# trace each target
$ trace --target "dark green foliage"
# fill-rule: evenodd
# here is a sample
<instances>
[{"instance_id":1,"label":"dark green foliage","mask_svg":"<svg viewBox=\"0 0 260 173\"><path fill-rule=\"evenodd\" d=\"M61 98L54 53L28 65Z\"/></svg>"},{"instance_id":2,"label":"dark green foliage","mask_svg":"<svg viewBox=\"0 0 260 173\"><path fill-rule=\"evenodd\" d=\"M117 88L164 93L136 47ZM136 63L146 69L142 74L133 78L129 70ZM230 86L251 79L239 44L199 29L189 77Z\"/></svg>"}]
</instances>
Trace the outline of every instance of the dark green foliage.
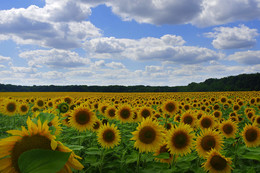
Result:
<instances>
[{"instance_id":1,"label":"dark green foliage","mask_svg":"<svg viewBox=\"0 0 260 173\"><path fill-rule=\"evenodd\" d=\"M97 86L77 85L57 86L51 85L47 86L21 86L6 84L0 84L0 92L197 92L220 91L260 91L260 73L253 74L241 74L236 76L232 76L226 77L219 79L215 79L211 78L204 81L205 82L197 83L193 82L186 86L177 86L173 87L167 86L146 86L142 85L130 86L115 85L103 86Z\"/></svg>"}]
</instances>

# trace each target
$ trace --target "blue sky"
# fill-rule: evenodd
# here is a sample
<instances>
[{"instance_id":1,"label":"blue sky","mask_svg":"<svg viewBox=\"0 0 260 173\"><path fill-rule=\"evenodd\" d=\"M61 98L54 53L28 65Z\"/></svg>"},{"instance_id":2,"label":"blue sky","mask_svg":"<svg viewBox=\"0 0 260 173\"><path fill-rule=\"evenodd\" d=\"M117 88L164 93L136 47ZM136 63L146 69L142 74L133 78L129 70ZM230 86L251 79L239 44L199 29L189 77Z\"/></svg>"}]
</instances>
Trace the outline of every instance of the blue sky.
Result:
<instances>
[{"instance_id":1,"label":"blue sky","mask_svg":"<svg viewBox=\"0 0 260 173\"><path fill-rule=\"evenodd\" d=\"M8 84L29 85L126 85L176 86L186 85L192 82L201 82L209 78L218 78L245 73L253 73L260 72L260 46L259 42L260 24L260 0L125 0L20 0L0 0L0 83Z\"/></svg>"}]
</instances>

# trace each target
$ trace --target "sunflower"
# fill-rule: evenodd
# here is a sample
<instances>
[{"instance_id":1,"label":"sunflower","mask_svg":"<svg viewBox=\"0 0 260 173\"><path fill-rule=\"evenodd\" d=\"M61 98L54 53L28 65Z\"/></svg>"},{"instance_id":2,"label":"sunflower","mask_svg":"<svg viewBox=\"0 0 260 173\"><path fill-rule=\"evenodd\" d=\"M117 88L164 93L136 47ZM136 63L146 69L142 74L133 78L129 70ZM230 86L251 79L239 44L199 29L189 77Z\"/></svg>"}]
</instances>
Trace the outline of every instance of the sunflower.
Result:
<instances>
[{"instance_id":1,"label":"sunflower","mask_svg":"<svg viewBox=\"0 0 260 173\"><path fill-rule=\"evenodd\" d=\"M114 124L111 125L108 123L100 127L100 128L97 133L97 139L100 144L103 148L112 148L119 144L121 140L120 132Z\"/></svg>"},{"instance_id":2,"label":"sunflower","mask_svg":"<svg viewBox=\"0 0 260 173\"><path fill-rule=\"evenodd\" d=\"M211 114L216 118L220 120L222 117L222 112L218 110L215 111Z\"/></svg>"},{"instance_id":3,"label":"sunflower","mask_svg":"<svg viewBox=\"0 0 260 173\"><path fill-rule=\"evenodd\" d=\"M162 108L165 113L169 115L174 115L174 112L175 114L178 110L178 106L177 102L170 100L166 101L164 104L163 102Z\"/></svg>"},{"instance_id":4,"label":"sunflower","mask_svg":"<svg viewBox=\"0 0 260 173\"><path fill-rule=\"evenodd\" d=\"M212 149L216 149L218 151L222 149L222 143L223 143L221 135L217 132L211 129L204 129L199 137L197 137L196 144L196 149L200 157L206 157L207 153L208 152Z\"/></svg>"},{"instance_id":5,"label":"sunflower","mask_svg":"<svg viewBox=\"0 0 260 173\"><path fill-rule=\"evenodd\" d=\"M141 107L138 113L138 115L141 119L144 118L151 117L153 115L152 110L151 108L147 106L142 106L144 107Z\"/></svg>"},{"instance_id":6,"label":"sunflower","mask_svg":"<svg viewBox=\"0 0 260 173\"><path fill-rule=\"evenodd\" d=\"M248 125L248 123L244 128L241 134L243 137L243 139L247 147L256 147L260 145L260 129L257 127L252 125Z\"/></svg>"},{"instance_id":7,"label":"sunflower","mask_svg":"<svg viewBox=\"0 0 260 173\"><path fill-rule=\"evenodd\" d=\"M212 149L208 154L206 158L207 160L203 163L203 167L204 167L206 171L209 171L209 173L231 173L231 164L232 162L230 158L227 158L219 153L219 151L217 151L214 149Z\"/></svg>"},{"instance_id":8,"label":"sunflower","mask_svg":"<svg viewBox=\"0 0 260 173\"><path fill-rule=\"evenodd\" d=\"M226 96L221 96L219 100L222 104L226 103L227 101L228 100Z\"/></svg>"},{"instance_id":9,"label":"sunflower","mask_svg":"<svg viewBox=\"0 0 260 173\"><path fill-rule=\"evenodd\" d=\"M192 127L195 125L196 121L196 119L193 113L194 112L188 111L184 113L181 117L181 123L187 124L191 126Z\"/></svg>"},{"instance_id":10,"label":"sunflower","mask_svg":"<svg viewBox=\"0 0 260 173\"><path fill-rule=\"evenodd\" d=\"M104 103L103 103L99 105L99 111L103 116L105 113L106 108L107 110L108 105Z\"/></svg>"},{"instance_id":11,"label":"sunflower","mask_svg":"<svg viewBox=\"0 0 260 173\"><path fill-rule=\"evenodd\" d=\"M54 132L55 137L56 136L60 134L62 130L61 125L60 127L61 124L59 120L59 118L60 117L56 116L49 122L48 122L47 126L48 125L50 129L55 129Z\"/></svg>"},{"instance_id":12,"label":"sunflower","mask_svg":"<svg viewBox=\"0 0 260 173\"><path fill-rule=\"evenodd\" d=\"M191 127L189 125L180 123L178 127L176 127L176 126L169 131L167 138L167 146L169 149L171 154L184 155L185 155L191 152L192 147L193 148L195 135L191 132L193 131Z\"/></svg>"},{"instance_id":13,"label":"sunflower","mask_svg":"<svg viewBox=\"0 0 260 173\"><path fill-rule=\"evenodd\" d=\"M105 111L105 112L104 116L108 118L109 119L115 119L116 117L116 108L112 106L108 106Z\"/></svg>"},{"instance_id":14,"label":"sunflower","mask_svg":"<svg viewBox=\"0 0 260 173\"><path fill-rule=\"evenodd\" d=\"M237 111L236 112L240 109L240 107L238 104L234 104L233 107L233 111Z\"/></svg>"},{"instance_id":15,"label":"sunflower","mask_svg":"<svg viewBox=\"0 0 260 173\"><path fill-rule=\"evenodd\" d=\"M60 112L60 113L64 113L68 112L70 108L68 103L64 102L60 102L62 103L58 103L57 107Z\"/></svg>"},{"instance_id":16,"label":"sunflower","mask_svg":"<svg viewBox=\"0 0 260 173\"><path fill-rule=\"evenodd\" d=\"M28 104L23 102L24 103L20 103L18 107L18 113L21 115L26 115L29 110L29 108Z\"/></svg>"},{"instance_id":17,"label":"sunflower","mask_svg":"<svg viewBox=\"0 0 260 173\"><path fill-rule=\"evenodd\" d=\"M63 98L64 102L65 102L70 105L72 102L73 104L73 98L69 96L67 96Z\"/></svg>"},{"instance_id":18,"label":"sunflower","mask_svg":"<svg viewBox=\"0 0 260 173\"><path fill-rule=\"evenodd\" d=\"M32 149L41 149L54 150L62 152L72 152L67 162L64 167L61 171L66 172L72 172L71 168L79 170L83 169L83 166L81 164L76 158L80 158L79 156L75 155L73 151L66 147L60 142L55 140L55 136L51 135L49 128L46 120L43 124L39 119L36 124L31 121L30 117L28 117L27 122L28 129L22 126L22 130L11 130L7 131L11 136L0 140L0 159L0 172L8 172L19 173L20 171L18 163L19 156L23 153Z\"/></svg>"},{"instance_id":19,"label":"sunflower","mask_svg":"<svg viewBox=\"0 0 260 173\"><path fill-rule=\"evenodd\" d=\"M159 147L160 147L163 141L163 138L164 136L162 132L164 131L164 128L157 123L159 122L153 121L151 120L153 119L149 117L145 119L138 125L137 130L131 133L134 135L132 139L131 137L131 140L135 140L134 147L139 149L140 152L152 152Z\"/></svg>"},{"instance_id":20,"label":"sunflower","mask_svg":"<svg viewBox=\"0 0 260 173\"><path fill-rule=\"evenodd\" d=\"M164 159L158 158L155 157L155 161L158 161L162 163L166 163L171 164L173 160L173 156L170 152L169 148L167 147L167 143L163 143L159 148L155 150L154 156L157 156L163 153L169 153L169 157L168 159Z\"/></svg>"},{"instance_id":21,"label":"sunflower","mask_svg":"<svg viewBox=\"0 0 260 173\"><path fill-rule=\"evenodd\" d=\"M1 108L1 113L6 114L4 115L12 116L16 114L18 109L18 106L15 100L11 99L7 99L9 100L6 100Z\"/></svg>"},{"instance_id":22,"label":"sunflower","mask_svg":"<svg viewBox=\"0 0 260 173\"><path fill-rule=\"evenodd\" d=\"M82 106L78 106L72 111L70 119L70 125L80 131L90 130L92 127L94 123L96 118L93 112L92 113L89 109Z\"/></svg>"},{"instance_id":23,"label":"sunflower","mask_svg":"<svg viewBox=\"0 0 260 173\"><path fill-rule=\"evenodd\" d=\"M62 119L61 117L62 121L62 124L68 127L72 126L70 124L70 122L69 124L71 114L69 113L64 113L66 114L62 114Z\"/></svg>"},{"instance_id":24,"label":"sunflower","mask_svg":"<svg viewBox=\"0 0 260 173\"><path fill-rule=\"evenodd\" d=\"M120 106L116 112L116 115L117 119L121 121L122 123L131 122L133 118L133 113L132 108L128 105L124 104L126 105L122 105L121 108Z\"/></svg>"},{"instance_id":25,"label":"sunflower","mask_svg":"<svg viewBox=\"0 0 260 173\"><path fill-rule=\"evenodd\" d=\"M237 130L237 124L230 120L225 120L227 121L224 121L221 123L219 128L222 134L227 138L235 138Z\"/></svg>"},{"instance_id":26,"label":"sunflower","mask_svg":"<svg viewBox=\"0 0 260 173\"><path fill-rule=\"evenodd\" d=\"M255 119L254 123L253 124L259 127L260 127L260 116L257 116Z\"/></svg>"},{"instance_id":27,"label":"sunflower","mask_svg":"<svg viewBox=\"0 0 260 173\"><path fill-rule=\"evenodd\" d=\"M93 125L92 130L92 131L96 132L101 128L102 124L102 122L98 119L97 118Z\"/></svg>"},{"instance_id":28,"label":"sunflower","mask_svg":"<svg viewBox=\"0 0 260 173\"><path fill-rule=\"evenodd\" d=\"M215 123L213 116L206 114L202 115L202 117L198 120L198 124L201 129L204 129L213 128Z\"/></svg>"},{"instance_id":29,"label":"sunflower","mask_svg":"<svg viewBox=\"0 0 260 173\"><path fill-rule=\"evenodd\" d=\"M40 109L44 108L45 104L45 101L42 99L37 99L35 102L36 106L40 108Z\"/></svg>"}]
</instances>

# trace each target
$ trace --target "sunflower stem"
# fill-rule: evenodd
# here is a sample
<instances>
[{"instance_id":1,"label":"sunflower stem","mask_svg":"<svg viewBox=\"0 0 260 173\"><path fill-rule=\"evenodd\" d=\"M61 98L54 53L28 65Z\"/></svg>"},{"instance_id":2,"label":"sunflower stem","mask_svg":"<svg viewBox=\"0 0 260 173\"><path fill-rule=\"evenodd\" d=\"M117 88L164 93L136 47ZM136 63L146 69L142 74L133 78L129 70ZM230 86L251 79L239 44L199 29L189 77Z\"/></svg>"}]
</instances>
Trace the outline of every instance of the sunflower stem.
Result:
<instances>
[{"instance_id":1,"label":"sunflower stem","mask_svg":"<svg viewBox=\"0 0 260 173\"><path fill-rule=\"evenodd\" d=\"M139 173L140 165L141 156L141 152L139 152L137 160L137 173Z\"/></svg>"},{"instance_id":2,"label":"sunflower stem","mask_svg":"<svg viewBox=\"0 0 260 173\"><path fill-rule=\"evenodd\" d=\"M101 162L99 168L99 172L102 173L103 166L105 154L104 155L105 148L102 148L101 154L100 158L101 156Z\"/></svg>"},{"instance_id":3,"label":"sunflower stem","mask_svg":"<svg viewBox=\"0 0 260 173\"><path fill-rule=\"evenodd\" d=\"M165 125L164 126L166 130L167 128L168 118L168 114L166 114L165 118L166 116L165 121Z\"/></svg>"}]
</instances>

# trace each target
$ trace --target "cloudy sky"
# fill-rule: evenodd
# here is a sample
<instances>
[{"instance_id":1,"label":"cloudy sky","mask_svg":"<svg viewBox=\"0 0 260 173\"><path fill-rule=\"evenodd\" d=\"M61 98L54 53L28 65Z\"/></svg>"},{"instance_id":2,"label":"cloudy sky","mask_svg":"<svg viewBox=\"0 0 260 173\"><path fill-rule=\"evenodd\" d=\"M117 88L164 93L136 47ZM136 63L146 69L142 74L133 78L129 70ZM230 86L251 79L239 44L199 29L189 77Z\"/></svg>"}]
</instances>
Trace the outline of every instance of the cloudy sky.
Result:
<instances>
[{"instance_id":1,"label":"cloudy sky","mask_svg":"<svg viewBox=\"0 0 260 173\"><path fill-rule=\"evenodd\" d=\"M186 85L192 82L201 82L208 78L218 78L245 73L253 73L260 72L260 0L0 0L0 83L8 84L29 85L130 85L174 86Z\"/></svg>"}]
</instances>

